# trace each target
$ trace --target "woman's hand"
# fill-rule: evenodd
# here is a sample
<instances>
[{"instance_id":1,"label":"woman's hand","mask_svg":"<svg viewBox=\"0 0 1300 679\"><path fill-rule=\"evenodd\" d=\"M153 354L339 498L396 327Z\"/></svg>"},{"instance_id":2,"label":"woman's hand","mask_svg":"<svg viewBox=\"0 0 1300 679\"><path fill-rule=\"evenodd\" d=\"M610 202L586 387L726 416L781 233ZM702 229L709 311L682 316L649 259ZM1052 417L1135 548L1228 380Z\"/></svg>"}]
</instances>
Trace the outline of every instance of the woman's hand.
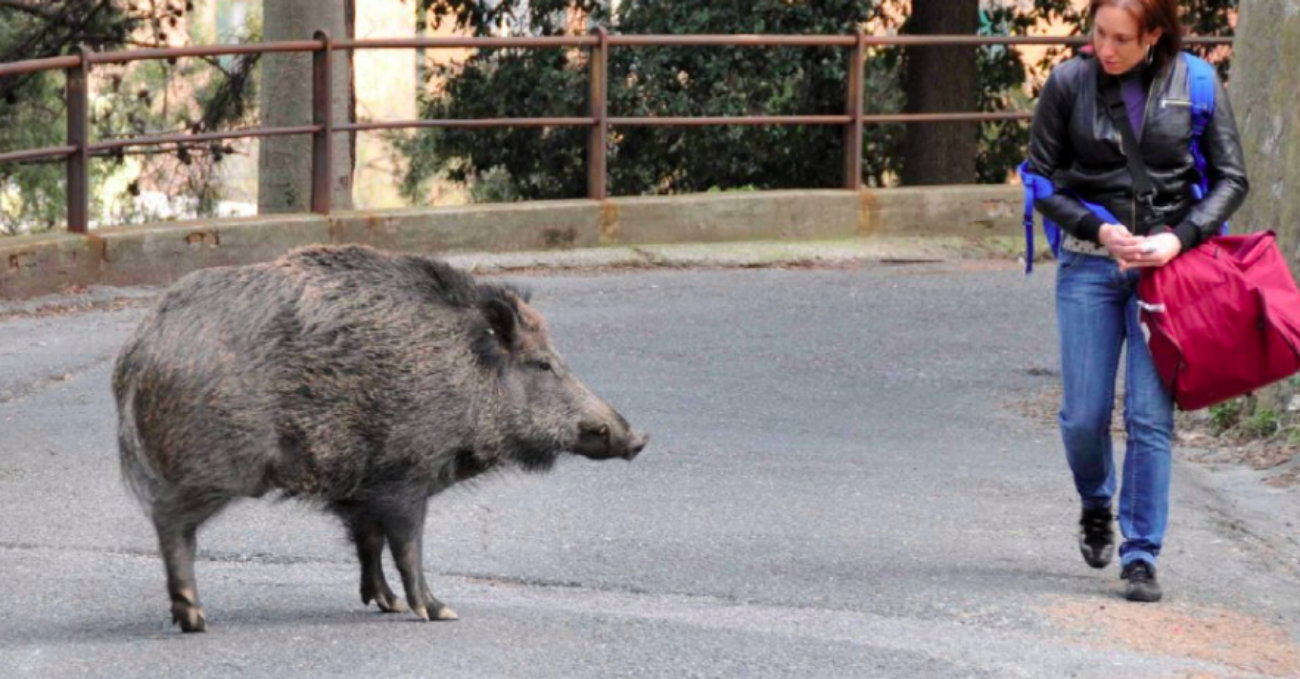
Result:
<instances>
[{"instance_id":1,"label":"woman's hand","mask_svg":"<svg viewBox=\"0 0 1300 679\"><path fill-rule=\"evenodd\" d=\"M1142 243L1144 239L1132 235L1126 227L1120 224L1103 224L1099 231L1098 236L1099 241L1112 255L1116 259L1123 262L1140 255L1143 247Z\"/></svg>"},{"instance_id":2,"label":"woman's hand","mask_svg":"<svg viewBox=\"0 0 1300 679\"><path fill-rule=\"evenodd\" d=\"M1114 224L1104 224L1099 231L1099 240L1118 261L1121 271L1137 268L1149 268L1163 266L1180 254L1182 248L1181 241L1172 233L1164 233L1147 237L1133 236L1124 225Z\"/></svg>"},{"instance_id":3,"label":"woman's hand","mask_svg":"<svg viewBox=\"0 0 1300 679\"><path fill-rule=\"evenodd\" d=\"M1138 252L1132 256L1118 259L1121 271L1137 268L1154 268L1163 266L1179 255L1182 249L1181 240L1173 233L1164 233L1142 238L1138 238Z\"/></svg>"}]
</instances>

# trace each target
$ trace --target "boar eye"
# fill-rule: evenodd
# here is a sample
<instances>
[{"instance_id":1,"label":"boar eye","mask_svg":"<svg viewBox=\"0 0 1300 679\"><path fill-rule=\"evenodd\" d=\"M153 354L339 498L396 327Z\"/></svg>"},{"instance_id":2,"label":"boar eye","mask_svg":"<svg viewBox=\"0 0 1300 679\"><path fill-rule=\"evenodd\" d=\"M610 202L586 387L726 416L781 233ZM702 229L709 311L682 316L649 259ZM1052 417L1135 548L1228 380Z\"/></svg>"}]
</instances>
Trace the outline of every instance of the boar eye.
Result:
<instances>
[{"instance_id":1,"label":"boar eye","mask_svg":"<svg viewBox=\"0 0 1300 679\"><path fill-rule=\"evenodd\" d=\"M550 362L544 359L536 362L536 367L540 370L546 372L552 371L552 366Z\"/></svg>"}]
</instances>

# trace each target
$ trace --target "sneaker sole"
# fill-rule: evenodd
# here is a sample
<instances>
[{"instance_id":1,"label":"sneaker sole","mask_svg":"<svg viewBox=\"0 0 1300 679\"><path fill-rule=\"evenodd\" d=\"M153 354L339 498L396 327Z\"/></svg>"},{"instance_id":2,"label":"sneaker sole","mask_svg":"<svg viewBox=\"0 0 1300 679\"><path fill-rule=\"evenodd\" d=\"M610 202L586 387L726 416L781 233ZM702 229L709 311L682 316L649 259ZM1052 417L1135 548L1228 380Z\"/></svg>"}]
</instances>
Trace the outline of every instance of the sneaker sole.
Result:
<instances>
[{"instance_id":1,"label":"sneaker sole","mask_svg":"<svg viewBox=\"0 0 1300 679\"><path fill-rule=\"evenodd\" d=\"M1125 597L1127 601L1138 603L1155 603L1161 601L1163 596L1162 592L1149 593L1139 592L1126 592Z\"/></svg>"},{"instance_id":2,"label":"sneaker sole","mask_svg":"<svg viewBox=\"0 0 1300 679\"><path fill-rule=\"evenodd\" d=\"M1095 549L1081 541L1080 544L1080 552L1086 564L1095 569L1103 569L1109 566L1113 560L1114 550L1113 544L1104 546L1100 551Z\"/></svg>"}]
</instances>

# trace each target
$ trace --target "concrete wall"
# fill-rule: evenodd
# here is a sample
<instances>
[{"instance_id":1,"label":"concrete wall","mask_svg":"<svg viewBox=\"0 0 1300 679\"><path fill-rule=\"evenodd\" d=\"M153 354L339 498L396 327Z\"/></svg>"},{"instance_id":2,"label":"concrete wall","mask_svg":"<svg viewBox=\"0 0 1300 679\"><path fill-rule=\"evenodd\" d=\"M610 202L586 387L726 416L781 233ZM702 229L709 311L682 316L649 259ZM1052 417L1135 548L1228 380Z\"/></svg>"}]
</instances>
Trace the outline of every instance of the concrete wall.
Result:
<instances>
[{"instance_id":1,"label":"concrete wall","mask_svg":"<svg viewBox=\"0 0 1300 679\"><path fill-rule=\"evenodd\" d=\"M48 234L0 239L0 298L13 299L57 292L73 286L167 283L199 268L266 262L298 246L321 243L361 243L388 250L431 253L539 251L611 246L751 241L792 241L884 237L970 237L1011 236L1021 232L1019 187L964 186L914 189L735 192L665 197L639 197L594 201L556 201L409 210L340 212L329 216L297 215L172 223L98 230L90 235Z\"/></svg>"}]
</instances>

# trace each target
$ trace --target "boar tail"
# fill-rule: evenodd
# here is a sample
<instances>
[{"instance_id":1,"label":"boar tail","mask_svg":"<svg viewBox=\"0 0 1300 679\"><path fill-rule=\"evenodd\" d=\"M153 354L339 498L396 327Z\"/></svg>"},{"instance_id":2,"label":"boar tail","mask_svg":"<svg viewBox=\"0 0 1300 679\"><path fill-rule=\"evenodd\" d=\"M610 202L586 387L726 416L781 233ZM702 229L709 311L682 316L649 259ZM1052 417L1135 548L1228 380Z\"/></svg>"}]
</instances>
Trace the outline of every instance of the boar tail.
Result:
<instances>
[{"instance_id":1,"label":"boar tail","mask_svg":"<svg viewBox=\"0 0 1300 679\"><path fill-rule=\"evenodd\" d=\"M118 437L122 475L125 483L131 490L147 513L152 515L154 503L165 482L154 468L145 450L145 446L137 427L137 419L135 411L136 393L134 386L130 386L119 394L119 426Z\"/></svg>"}]
</instances>

